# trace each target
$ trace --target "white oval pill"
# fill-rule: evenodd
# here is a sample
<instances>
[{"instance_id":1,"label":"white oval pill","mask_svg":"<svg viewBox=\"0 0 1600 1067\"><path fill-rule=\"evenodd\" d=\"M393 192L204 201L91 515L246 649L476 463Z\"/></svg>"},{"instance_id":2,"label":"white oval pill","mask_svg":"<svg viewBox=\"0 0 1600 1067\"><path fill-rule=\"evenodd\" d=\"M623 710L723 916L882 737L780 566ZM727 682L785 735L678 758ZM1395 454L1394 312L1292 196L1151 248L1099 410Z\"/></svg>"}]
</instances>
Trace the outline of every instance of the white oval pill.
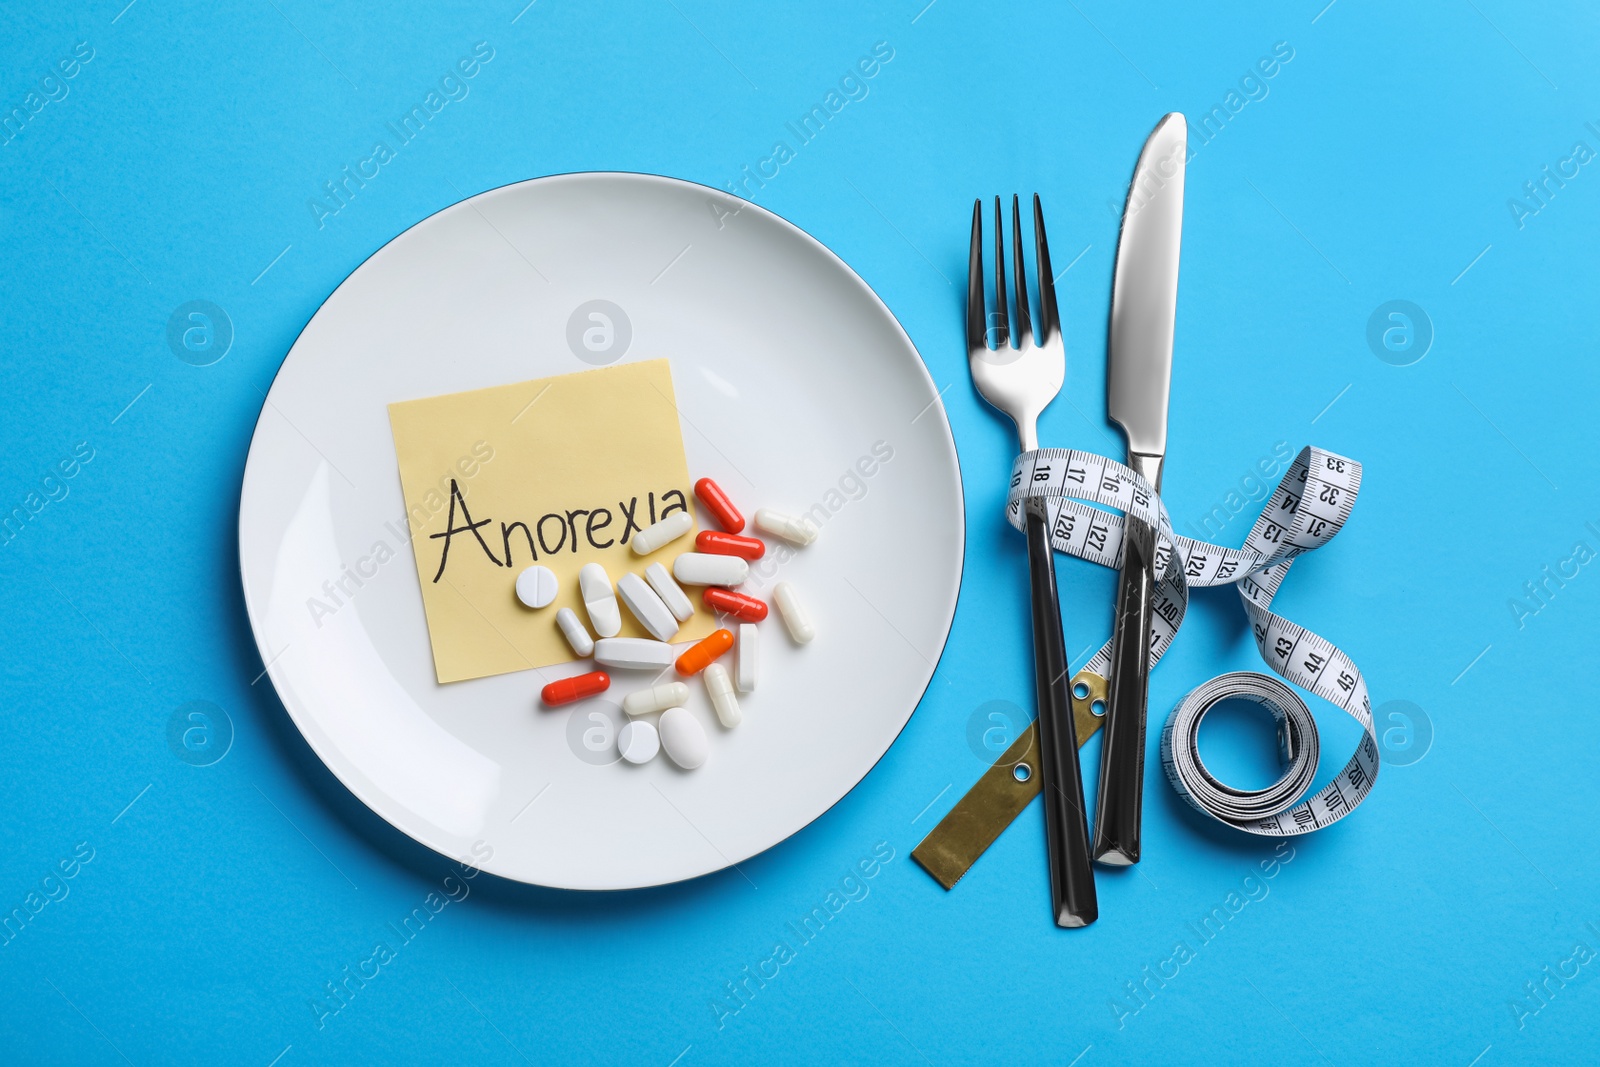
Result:
<instances>
[{"instance_id":1,"label":"white oval pill","mask_svg":"<svg viewBox=\"0 0 1600 1067\"><path fill-rule=\"evenodd\" d=\"M695 585L735 586L741 583L748 577L748 562L739 556L690 552L679 555L673 562L673 576L681 583Z\"/></svg>"},{"instance_id":2,"label":"white oval pill","mask_svg":"<svg viewBox=\"0 0 1600 1067\"><path fill-rule=\"evenodd\" d=\"M815 523L806 518L796 518L770 508L761 508L754 513L753 521L756 528L780 538L798 547L803 547L812 543L817 537L818 529Z\"/></svg>"},{"instance_id":3,"label":"white oval pill","mask_svg":"<svg viewBox=\"0 0 1600 1067\"><path fill-rule=\"evenodd\" d=\"M668 643L646 639L609 637L596 641L593 655L596 662L603 665L622 669L659 670L671 665L676 657L676 650Z\"/></svg>"},{"instance_id":4,"label":"white oval pill","mask_svg":"<svg viewBox=\"0 0 1600 1067\"><path fill-rule=\"evenodd\" d=\"M621 626L621 617L609 576L599 563L588 563L581 568L579 574L580 596L584 603L595 633L602 638L615 637Z\"/></svg>"},{"instance_id":5,"label":"white oval pill","mask_svg":"<svg viewBox=\"0 0 1600 1067\"><path fill-rule=\"evenodd\" d=\"M617 594L637 620L658 640L669 641L677 634L680 628L677 619L658 595L639 575L630 573L622 576L617 583Z\"/></svg>"},{"instance_id":6,"label":"white oval pill","mask_svg":"<svg viewBox=\"0 0 1600 1067\"><path fill-rule=\"evenodd\" d=\"M645 575L649 584L679 621L686 621L694 614L694 606L687 596L668 571L660 562L650 564L646 569Z\"/></svg>"},{"instance_id":7,"label":"white oval pill","mask_svg":"<svg viewBox=\"0 0 1600 1067\"><path fill-rule=\"evenodd\" d=\"M554 600L559 590L559 581L553 571L541 565L535 565L524 569L518 576L515 583L516 595L525 606L535 609L543 608Z\"/></svg>"},{"instance_id":8,"label":"white oval pill","mask_svg":"<svg viewBox=\"0 0 1600 1067\"><path fill-rule=\"evenodd\" d=\"M616 737L619 753L624 760L634 764L643 764L654 758L660 749L660 740L656 728L647 721L631 721L623 726Z\"/></svg>"},{"instance_id":9,"label":"white oval pill","mask_svg":"<svg viewBox=\"0 0 1600 1067\"><path fill-rule=\"evenodd\" d=\"M744 623L738 627L737 634L735 679L738 692L743 693L753 692L756 686L759 662L759 641L756 624Z\"/></svg>"},{"instance_id":10,"label":"white oval pill","mask_svg":"<svg viewBox=\"0 0 1600 1067\"><path fill-rule=\"evenodd\" d=\"M815 636L815 629L807 613L799 601L791 585L786 582L779 582L773 589L772 597L780 613L793 640L798 644L808 644Z\"/></svg>"},{"instance_id":11,"label":"white oval pill","mask_svg":"<svg viewBox=\"0 0 1600 1067\"><path fill-rule=\"evenodd\" d=\"M679 511L638 532L631 541L632 551L639 556L648 555L689 532L693 526L692 516L687 511Z\"/></svg>"},{"instance_id":12,"label":"white oval pill","mask_svg":"<svg viewBox=\"0 0 1600 1067\"><path fill-rule=\"evenodd\" d=\"M686 708L674 707L663 711L659 723L658 730L661 746L674 763L687 770L697 769L705 762L709 749L708 741L704 730L694 716Z\"/></svg>"},{"instance_id":13,"label":"white oval pill","mask_svg":"<svg viewBox=\"0 0 1600 1067\"><path fill-rule=\"evenodd\" d=\"M629 694L623 701L623 710L631 717L638 717L659 712L671 707L682 707L689 699L689 690L687 684L680 682L669 682Z\"/></svg>"},{"instance_id":14,"label":"white oval pill","mask_svg":"<svg viewBox=\"0 0 1600 1067\"><path fill-rule=\"evenodd\" d=\"M558 612L556 618L557 624L574 653L581 658L591 656L594 650L594 641L572 608L562 607Z\"/></svg>"},{"instance_id":15,"label":"white oval pill","mask_svg":"<svg viewBox=\"0 0 1600 1067\"><path fill-rule=\"evenodd\" d=\"M707 693L720 721L724 727L731 728L736 727L742 720L742 714L732 681L725 667L721 663L713 662L702 672Z\"/></svg>"}]
</instances>

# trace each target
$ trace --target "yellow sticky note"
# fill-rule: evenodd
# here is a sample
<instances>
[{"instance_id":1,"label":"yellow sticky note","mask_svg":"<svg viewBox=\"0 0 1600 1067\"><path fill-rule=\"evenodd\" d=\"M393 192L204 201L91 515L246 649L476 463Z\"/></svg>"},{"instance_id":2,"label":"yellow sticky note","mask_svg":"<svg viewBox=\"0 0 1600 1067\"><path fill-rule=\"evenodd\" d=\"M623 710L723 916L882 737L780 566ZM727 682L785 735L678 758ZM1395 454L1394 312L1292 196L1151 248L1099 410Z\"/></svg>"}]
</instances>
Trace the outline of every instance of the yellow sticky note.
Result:
<instances>
[{"instance_id":1,"label":"yellow sticky note","mask_svg":"<svg viewBox=\"0 0 1600 1067\"><path fill-rule=\"evenodd\" d=\"M576 579L581 565L600 562L614 582L626 572L642 573L654 561L669 567L676 554L693 549L692 533L645 557L628 547L637 531L678 510L695 514L669 363L653 360L388 405L437 678L443 684L576 660L554 622L558 609L570 606L588 626ZM535 562L553 570L561 585L553 604L529 610L515 597L515 577ZM674 640L697 639L715 629L713 616L698 602L695 611ZM622 636L650 637L624 608Z\"/></svg>"}]
</instances>

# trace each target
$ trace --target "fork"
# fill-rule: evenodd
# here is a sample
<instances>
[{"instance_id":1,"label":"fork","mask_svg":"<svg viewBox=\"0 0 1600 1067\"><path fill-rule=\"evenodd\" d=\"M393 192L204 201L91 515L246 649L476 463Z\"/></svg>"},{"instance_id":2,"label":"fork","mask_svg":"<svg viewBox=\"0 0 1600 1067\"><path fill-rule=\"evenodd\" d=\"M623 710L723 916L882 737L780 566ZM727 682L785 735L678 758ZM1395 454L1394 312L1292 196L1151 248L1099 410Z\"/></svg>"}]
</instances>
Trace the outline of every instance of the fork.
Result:
<instances>
[{"instance_id":1,"label":"fork","mask_svg":"<svg viewBox=\"0 0 1600 1067\"><path fill-rule=\"evenodd\" d=\"M1030 573L1041 784L1044 799L1048 863L1055 923L1062 927L1082 927L1094 922L1098 915L1078 751L1047 508L1042 497L1026 497L1024 511ZM1033 195L1033 214L1039 309L1039 336L1036 341L1030 318L1019 201L1014 194L1012 212L1015 330L1011 330L1000 197L994 202L994 314L987 314L983 270L982 200L974 200L966 316L970 374L981 397L1014 421L1022 453L1037 449L1037 418L1062 387L1065 367L1064 349L1040 199ZM991 320L996 347L988 347Z\"/></svg>"}]
</instances>

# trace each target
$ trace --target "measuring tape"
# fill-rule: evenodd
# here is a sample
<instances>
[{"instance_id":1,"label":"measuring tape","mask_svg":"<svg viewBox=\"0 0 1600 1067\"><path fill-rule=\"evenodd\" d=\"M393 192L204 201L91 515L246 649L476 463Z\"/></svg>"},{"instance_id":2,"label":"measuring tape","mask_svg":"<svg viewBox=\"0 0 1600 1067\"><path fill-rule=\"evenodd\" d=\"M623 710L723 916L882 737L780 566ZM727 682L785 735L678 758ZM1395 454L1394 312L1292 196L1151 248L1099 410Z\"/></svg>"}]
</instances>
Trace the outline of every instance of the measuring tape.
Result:
<instances>
[{"instance_id":1,"label":"measuring tape","mask_svg":"<svg viewBox=\"0 0 1600 1067\"><path fill-rule=\"evenodd\" d=\"M1262 658L1276 674L1337 706L1361 724L1364 733L1355 753L1329 785L1307 800L1301 798L1315 775L1319 747L1315 724L1303 700L1276 679L1247 671L1224 675L1194 690L1176 707L1162 734L1162 762L1172 784L1194 807L1222 823L1253 834L1287 837L1329 825L1355 809L1370 792L1379 768L1379 754L1366 683L1352 660L1332 643L1270 610L1272 600L1296 557L1327 544L1348 520L1361 484L1360 463L1314 447L1302 449L1263 508L1241 549L1228 548L1176 535L1160 497L1138 473L1112 459L1076 450L1041 449L1020 454L1014 463L1007 506L1008 521L1023 529L1022 501L1035 496L1045 499L1054 549L1111 568L1120 567L1127 513L1157 529L1150 657L1152 668L1170 646L1187 611L1189 587L1235 584ZM1198 727L1207 711L1234 696L1266 706L1278 723L1288 770L1266 790L1244 791L1223 785L1208 773L1197 752ZM996 807L982 791L998 788L987 773L916 850L938 858L940 872L923 863L948 889L1015 815L1014 811L997 826L976 817ZM1074 680L1079 691L1104 683L1113 644L1108 640ZM991 770L1007 765L1009 750Z\"/></svg>"},{"instance_id":2,"label":"measuring tape","mask_svg":"<svg viewBox=\"0 0 1600 1067\"><path fill-rule=\"evenodd\" d=\"M1194 807L1230 825L1250 832L1263 821L1275 824L1274 817L1289 808L1307 791L1316 773L1320 752L1320 739L1309 709L1293 691L1272 677L1253 672L1233 672L1213 679L1186 695L1169 718L1162 735L1162 763L1172 784ZM1198 730L1204 715L1221 702L1235 698L1247 699L1266 708L1276 720L1282 758L1286 769L1277 782L1261 790L1242 790L1220 783L1206 768L1198 753ZM1309 822L1303 829L1315 828Z\"/></svg>"}]
</instances>

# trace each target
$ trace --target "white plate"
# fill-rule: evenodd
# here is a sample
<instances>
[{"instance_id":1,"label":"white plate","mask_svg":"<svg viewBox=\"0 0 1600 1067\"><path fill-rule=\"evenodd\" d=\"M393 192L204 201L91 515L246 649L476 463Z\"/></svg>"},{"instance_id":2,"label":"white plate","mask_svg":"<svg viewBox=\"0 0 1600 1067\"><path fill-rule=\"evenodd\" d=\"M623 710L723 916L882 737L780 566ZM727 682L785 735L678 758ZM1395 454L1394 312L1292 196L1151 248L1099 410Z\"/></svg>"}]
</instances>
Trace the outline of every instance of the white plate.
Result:
<instances>
[{"instance_id":1,"label":"white plate","mask_svg":"<svg viewBox=\"0 0 1600 1067\"><path fill-rule=\"evenodd\" d=\"M255 430L243 482L239 545L245 600L260 652L283 703L315 752L355 795L393 825L434 850L509 878L558 888L614 889L666 884L733 865L795 833L844 796L889 748L925 691L953 620L963 556L964 514L955 447L935 387L907 335L869 287L827 248L774 214L698 185L644 174L598 173L548 177L489 191L428 218L388 243L337 288L302 332L279 371ZM819 636L806 648L792 645L775 614L762 627L760 687L743 699L744 723L732 731L718 727L697 681L690 706L711 738L707 765L685 773L661 758L637 767L585 747L605 740L604 715L646 680L622 671L603 699L552 711L539 705L537 674L524 672L441 686L435 680L386 409L387 403L588 369L592 362L666 357L672 366L691 478L716 477L748 515L764 504L800 513L818 503L831 510L818 540L782 568L813 614ZM622 308L632 334L625 351L590 352L568 321L594 327L584 306L598 299ZM309 598L331 604L330 587L342 603L313 620Z\"/></svg>"}]
</instances>

